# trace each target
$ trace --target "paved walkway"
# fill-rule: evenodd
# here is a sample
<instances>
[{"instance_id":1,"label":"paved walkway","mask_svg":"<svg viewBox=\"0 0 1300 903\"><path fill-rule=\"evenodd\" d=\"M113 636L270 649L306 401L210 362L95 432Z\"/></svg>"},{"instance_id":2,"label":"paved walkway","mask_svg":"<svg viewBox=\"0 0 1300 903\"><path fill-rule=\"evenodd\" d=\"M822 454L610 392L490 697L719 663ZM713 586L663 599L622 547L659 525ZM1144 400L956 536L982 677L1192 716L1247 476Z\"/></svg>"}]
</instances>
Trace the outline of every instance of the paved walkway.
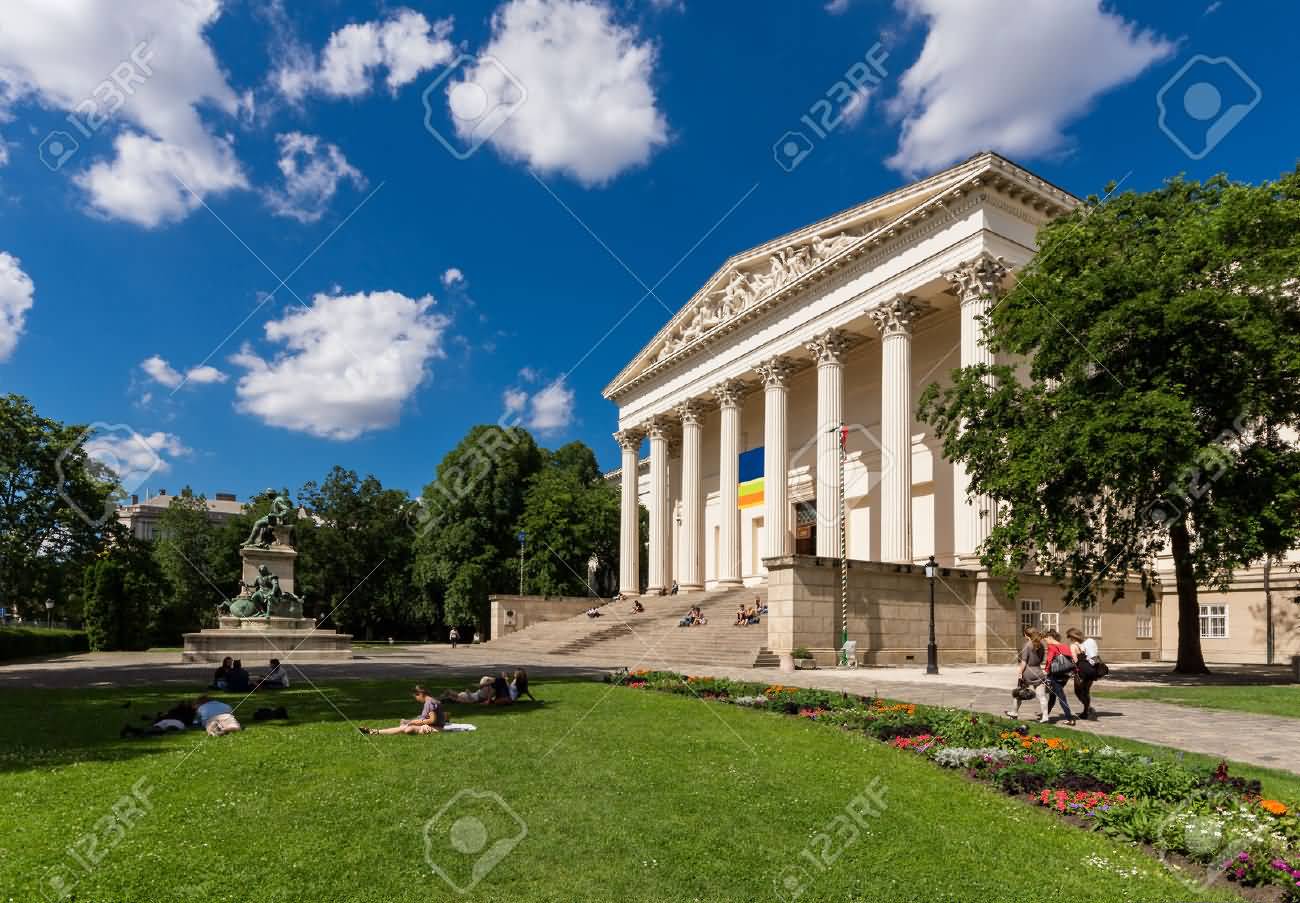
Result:
<instances>
[{"instance_id":1,"label":"paved walkway","mask_svg":"<svg viewBox=\"0 0 1300 903\"><path fill-rule=\"evenodd\" d=\"M1300 774L1300 719L1201 709L1150 701L1098 697L1099 720L1078 723L1077 730L1157 744ZM920 668L871 668L783 673L774 669L681 667L686 672L738 679L879 695L913 702L951 706L998 714L1010 705L1009 688L1014 685L1014 666L946 666L938 677L926 677ZM444 679L525 667L534 678L573 676L601 679L615 666L645 667L634 662L611 662L572 656L535 655L527 661L503 660L490 644L479 646L419 646L361 650L351 662L301 665L303 672L314 682L342 679ZM0 690L40 687L204 686L213 668L209 664L180 664L173 653L94 653L0 666ZM1114 688L1184 683L1169 673L1169 665L1116 665L1106 683ZM1227 683L1280 683L1288 679L1283 669L1224 669L1215 681ZM1021 711L1033 718L1037 707L1031 700ZM654 667L672 667L656 657Z\"/></svg>"}]
</instances>

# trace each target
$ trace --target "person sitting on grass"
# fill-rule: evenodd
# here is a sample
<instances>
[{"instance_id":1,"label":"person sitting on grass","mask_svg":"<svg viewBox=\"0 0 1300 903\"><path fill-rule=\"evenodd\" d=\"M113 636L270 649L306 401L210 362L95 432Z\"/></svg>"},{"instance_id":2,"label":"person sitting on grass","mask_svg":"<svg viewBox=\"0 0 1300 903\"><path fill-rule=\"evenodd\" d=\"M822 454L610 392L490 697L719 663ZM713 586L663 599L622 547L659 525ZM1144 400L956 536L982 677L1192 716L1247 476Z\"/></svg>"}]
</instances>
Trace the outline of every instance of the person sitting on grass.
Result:
<instances>
[{"instance_id":1,"label":"person sitting on grass","mask_svg":"<svg viewBox=\"0 0 1300 903\"><path fill-rule=\"evenodd\" d=\"M494 697L493 686L496 678L485 676L480 679L477 690L456 692L452 691L447 691L442 694L441 700L445 702L454 702L462 704L483 704L490 703Z\"/></svg>"},{"instance_id":2,"label":"person sitting on grass","mask_svg":"<svg viewBox=\"0 0 1300 903\"><path fill-rule=\"evenodd\" d=\"M232 692L251 692L251 687L250 676L246 670L242 667L242 660L234 660L233 665L226 677L227 689Z\"/></svg>"},{"instance_id":3,"label":"person sitting on grass","mask_svg":"<svg viewBox=\"0 0 1300 903\"><path fill-rule=\"evenodd\" d=\"M272 658L270 662L270 671L257 683L256 690L286 689L289 687L289 679L287 673L278 659Z\"/></svg>"},{"instance_id":4,"label":"person sitting on grass","mask_svg":"<svg viewBox=\"0 0 1300 903\"><path fill-rule=\"evenodd\" d=\"M227 677L232 667L233 662L231 657L227 656L223 659L218 669L216 669L210 689L223 690L227 688Z\"/></svg>"},{"instance_id":5,"label":"person sitting on grass","mask_svg":"<svg viewBox=\"0 0 1300 903\"><path fill-rule=\"evenodd\" d=\"M420 714L416 719L402 719L398 726L380 729L374 729L363 726L358 728L361 733L369 735L418 734L428 734L442 731L446 724L445 712L437 699L422 685L417 685L411 690L415 700L423 705Z\"/></svg>"}]
</instances>

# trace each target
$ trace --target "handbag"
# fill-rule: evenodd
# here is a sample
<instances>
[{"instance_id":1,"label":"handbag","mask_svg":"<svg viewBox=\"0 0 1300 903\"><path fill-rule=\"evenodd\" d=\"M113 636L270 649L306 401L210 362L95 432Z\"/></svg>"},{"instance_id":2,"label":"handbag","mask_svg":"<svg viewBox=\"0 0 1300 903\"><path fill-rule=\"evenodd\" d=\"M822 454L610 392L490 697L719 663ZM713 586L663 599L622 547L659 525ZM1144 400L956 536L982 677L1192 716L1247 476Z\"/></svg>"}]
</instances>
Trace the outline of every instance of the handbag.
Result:
<instances>
[{"instance_id":1,"label":"handbag","mask_svg":"<svg viewBox=\"0 0 1300 903\"><path fill-rule=\"evenodd\" d=\"M1099 679L1104 677L1109 674L1109 669L1105 662L1099 659L1093 666L1094 672L1094 679Z\"/></svg>"},{"instance_id":2,"label":"handbag","mask_svg":"<svg viewBox=\"0 0 1300 903\"><path fill-rule=\"evenodd\" d=\"M1012 690L1012 694L1013 698L1019 701L1026 701L1035 698L1035 693L1029 686L1022 681L1017 687Z\"/></svg>"},{"instance_id":3,"label":"handbag","mask_svg":"<svg viewBox=\"0 0 1300 903\"><path fill-rule=\"evenodd\" d=\"M1075 671L1076 665L1074 661L1069 656L1062 654L1058 654L1053 659L1049 669L1050 675L1054 678L1063 678Z\"/></svg>"}]
</instances>

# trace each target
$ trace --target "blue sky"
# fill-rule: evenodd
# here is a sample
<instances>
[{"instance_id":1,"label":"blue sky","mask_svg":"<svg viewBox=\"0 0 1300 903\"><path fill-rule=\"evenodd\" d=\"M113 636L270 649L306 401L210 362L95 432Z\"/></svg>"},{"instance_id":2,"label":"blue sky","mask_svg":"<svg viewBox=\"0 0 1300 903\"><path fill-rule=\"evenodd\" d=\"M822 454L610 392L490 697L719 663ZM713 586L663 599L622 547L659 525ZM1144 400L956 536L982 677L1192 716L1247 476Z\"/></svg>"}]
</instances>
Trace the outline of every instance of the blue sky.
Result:
<instances>
[{"instance_id":1,"label":"blue sky","mask_svg":"<svg viewBox=\"0 0 1300 903\"><path fill-rule=\"evenodd\" d=\"M1295 165L1300 133L1294 91L1300 15L1288 3L1094 3L1087 0L843 0L746 4L577 0L509 0L500 4L147 0L132 4L9 0L0 14L0 391L27 394L48 417L129 427L158 453L127 477L140 488L252 491L321 478L335 462L415 493L469 426L514 412L551 447L580 438L616 467L615 412L599 391L728 255L987 148L999 151L1076 194L1098 193L1112 179L1142 190L1177 172L1261 181ZM129 463L134 439L114 426L99 447ZM846 105L845 74L884 70ZM838 125L821 138L800 117L818 120L829 103ZM796 157L777 162L787 131L801 131ZM1169 80L1166 128L1160 126L1156 96Z\"/></svg>"}]
</instances>

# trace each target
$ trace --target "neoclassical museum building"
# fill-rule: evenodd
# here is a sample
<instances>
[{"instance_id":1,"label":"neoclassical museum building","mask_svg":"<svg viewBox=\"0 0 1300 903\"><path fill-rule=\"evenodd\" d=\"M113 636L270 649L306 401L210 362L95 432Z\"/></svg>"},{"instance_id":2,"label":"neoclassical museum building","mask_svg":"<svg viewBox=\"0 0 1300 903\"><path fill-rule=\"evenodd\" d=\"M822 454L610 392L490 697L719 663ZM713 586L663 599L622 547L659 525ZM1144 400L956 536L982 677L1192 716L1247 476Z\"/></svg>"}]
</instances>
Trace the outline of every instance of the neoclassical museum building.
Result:
<instances>
[{"instance_id":1,"label":"neoclassical museum building","mask_svg":"<svg viewBox=\"0 0 1300 903\"><path fill-rule=\"evenodd\" d=\"M1171 654L1176 605L1162 626L1159 605L1147 608L1138 592L1086 611L1061 606L1059 589L1046 580L1027 575L1014 599L980 568L975 552L990 531L992 500L969 496L964 468L945 459L936 437L914 417L918 395L930 382L946 383L955 368L993 360L981 339L981 319L1034 254L1039 227L1080 203L1078 198L994 153L981 153L958 165L730 257L606 388L603 395L618 406L618 442L622 450L621 591L630 594L766 585L769 647L780 654L800 645L828 652L836 648L846 621L863 662L921 662L927 638L929 585L921 566L933 554L942 568L936 581L940 644L946 661L1002 661L1013 657L1022 624L1080 626L1101 637L1110 658L1161 658L1165 632ZM647 573L640 568L639 508L649 510ZM848 559L848 607L842 606L839 562L842 542Z\"/></svg>"}]
</instances>

